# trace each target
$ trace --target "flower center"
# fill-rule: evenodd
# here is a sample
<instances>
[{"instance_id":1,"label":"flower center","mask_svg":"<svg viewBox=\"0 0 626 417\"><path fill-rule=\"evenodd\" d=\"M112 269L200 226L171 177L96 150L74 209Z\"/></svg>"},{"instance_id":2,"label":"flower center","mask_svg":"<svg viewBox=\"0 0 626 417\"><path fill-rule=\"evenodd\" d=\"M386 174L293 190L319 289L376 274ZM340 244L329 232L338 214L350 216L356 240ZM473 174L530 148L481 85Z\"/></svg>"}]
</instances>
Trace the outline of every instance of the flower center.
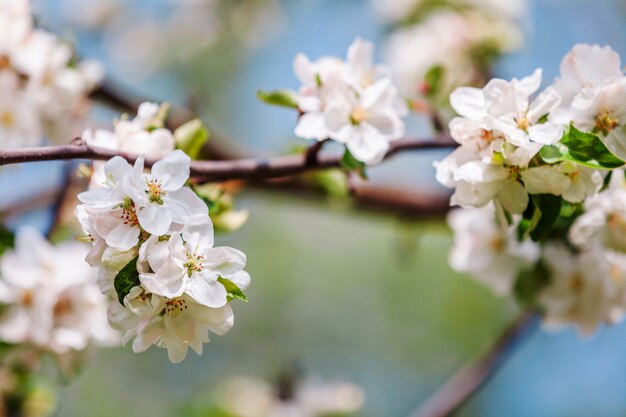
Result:
<instances>
[{"instance_id":1,"label":"flower center","mask_svg":"<svg viewBox=\"0 0 626 417\"><path fill-rule=\"evenodd\" d=\"M364 121L367 116L366 112L364 108L359 106L354 109L350 114L350 122L354 125L358 125L363 121Z\"/></svg>"},{"instance_id":2,"label":"flower center","mask_svg":"<svg viewBox=\"0 0 626 417\"><path fill-rule=\"evenodd\" d=\"M194 272L202 271L203 267L203 262L205 257L201 255L191 254L187 253L187 262L183 266L186 267L188 276L191 277Z\"/></svg>"},{"instance_id":3,"label":"flower center","mask_svg":"<svg viewBox=\"0 0 626 417\"><path fill-rule=\"evenodd\" d=\"M490 241L489 244L490 248L495 252L500 252L504 249L506 245L506 241L503 237L499 235L495 235Z\"/></svg>"},{"instance_id":4,"label":"flower center","mask_svg":"<svg viewBox=\"0 0 626 417\"><path fill-rule=\"evenodd\" d=\"M34 302L34 297L33 293L29 290L25 290L21 295L20 302L21 305L27 308L32 306Z\"/></svg>"},{"instance_id":5,"label":"flower center","mask_svg":"<svg viewBox=\"0 0 626 417\"><path fill-rule=\"evenodd\" d=\"M127 197L121 207L122 211L120 217L125 225L137 226L139 223L135 207L134 202Z\"/></svg>"},{"instance_id":6,"label":"flower center","mask_svg":"<svg viewBox=\"0 0 626 417\"><path fill-rule=\"evenodd\" d=\"M155 202L158 204L163 204L162 197L166 194L162 190L162 181L155 179L149 179L151 180L146 179L146 184L148 188L147 192L150 202Z\"/></svg>"},{"instance_id":7,"label":"flower center","mask_svg":"<svg viewBox=\"0 0 626 417\"><path fill-rule=\"evenodd\" d=\"M11 65L11 61L9 56L5 55L0 55L0 69L5 69L10 67Z\"/></svg>"},{"instance_id":8,"label":"flower center","mask_svg":"<svg viewBox=\"0 0 626 417\"><path fill-rule=\"evenodd\" d=\"M14 115L11 111L7 110L6 110L0 113L0 124L7 128L11 128L15 123L15 119Z\"/></svg>"},{"instance_id":9,"label":"flower center","mask_svg":"<svg viewBox=\"0 0 626 417\"><path fill-rule=\"evenodd\" d=\"M166 314L174 317L178 317L182 312L188 308L185 300L181 298L174 298L166 301L165 306L164 314Z\"/></svg>"},{"instance_id":10,"label":"flower center","mask_svg":"<svg viewBox=\"0 0 626 417\"><path fill-rule=\"evenodd\" d=\"M73 306L72 302L70 298L66 296L60 298L53 308L53 314L55 318L61 317L71 313L73 310Z\"/></svg>"},{"instance_id":11,"label":"flower center","mask_svg":"<svg viewBox=\"0 0 626 417\"><path fill-rule=\"evenodd\" d=\"M573 292L578 293L582 292L584 288L584 280L578 273L570 278L570 287Z\"/></svg>"},{"instance_id":12,"label":"flower center","mask_svg":"<svg viewBox=\"0 0 626 417\"><path fill-rule=\"evenodd\" d=\"M530 123L528 119L526 114L520 114L519 116L514 119L518 128L523 131L527 133L530 125Z\"/></svg>"},{"instance_id":13,"label":"flower center","mask_svg":"<svg viewBox=\"0 0 626 417\"><path fill-rule=\"evenodd\" d=\"M601 133L606 136L619 125L619 119L613 116L610 111L605 111L595 115L594 119L595 121L595 131Z\"/></svg>"}]
</instances>

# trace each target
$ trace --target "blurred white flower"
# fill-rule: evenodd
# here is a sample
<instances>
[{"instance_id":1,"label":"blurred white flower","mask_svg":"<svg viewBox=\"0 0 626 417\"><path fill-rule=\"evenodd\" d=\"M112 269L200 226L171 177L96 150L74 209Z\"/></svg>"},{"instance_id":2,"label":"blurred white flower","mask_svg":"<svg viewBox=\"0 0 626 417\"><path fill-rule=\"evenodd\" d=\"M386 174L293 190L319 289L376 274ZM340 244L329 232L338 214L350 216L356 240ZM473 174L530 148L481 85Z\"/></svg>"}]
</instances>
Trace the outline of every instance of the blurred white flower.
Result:
<instances>
[{"instance_id":1,"label":"blurred white flower","mask_svg":"<svg viewBox=\"0 0 626 417\"><path fill-rule=\"evenodd\" d=\"M365 395L362 389L357 385L349 383L323 383L311 380L300 381L288 381L295 385L286 389L290 392L282 393L263 380L241 376L236 376L223 381L218 388L216 398L221 409L238 417L321 417L329 415L351 415L359 411L364 403Z\"/></svg>"},{"instance_id":2,"label":"blurred white flower","mask_svg":"<svg viewBox=\"0 0 626 417\"><path fill-rule=\"evenodd\" d=\"M92 344L99 345L111 345L116 343L118 339L106 321L106 297L101 295L94 282L95 272L82 260L87 250L78 242L67 242L53 246L34 229L22 228L17 232L15 249L7 251L0 260L0 302L7 307L0 316L0 340L11 343L31 343L38 347L57 353L83 350Z\"/></svg>"},{"instance_id":3,"label":"blurred white flower","mask_svg":"<svg viewBox=\"0 0 626 417\"><path fill-rule=\"evenodd\" d=\"M420 97L427 93L425 81L426 74L434 67L443 67L441 94L446 95L456 87L483 81L485 68L481 68L486 57L481 56L481 50L486 48L501 53L511 51L519 45L521 36L517 27L510 22L497 19L476 11L460 12L444 10L434 12L418 23L392 32L385 48L385 61L389 66L402 95L408 98Z\"/></svg>"},{"instance_id":4,"label":"blurred white flower","mask_svg":"<svg viewBox=\"0 0 626 417\"><path fill-rule=\"evenodd\" d=\"M131 120L124 119L117 121L113 132L106 130L85 130L82 135L82 139L89 145L136 155L144 155L149 159L161 159L175 149L175 138L169 129L151 126L156 120L161 106L155 103L145 102L140 105L136 117ZM93 171L90 183L90 188L102 187L106 180L104 172L104 163L99 161L93 161Z\"/></svg>"},{"instance_id":5,"label":"blurred white flower","mask_svg":"<svg viewBox=\"0 0 626 417\"><path fill-rule=\"evenodd\" d=\"M294 69L298 78L302 84L295 99L302 114L295 129L295 134L300 137L319 140L333 139L346 145L355 158L367 164L376 164L380 162L388 149L389 142L400 138L404 133L404 123L401 118L406 114L406 108L400 99L396 88L385 75L385 70L373 64L373 44L357 38L350 47L346 61L333 57L324 57L312 62L304 54L299 54L294 61Z\"/></svg>"},{"instance_id":6,"label":"blurred white flower","mask_svg":"<svg viewBox=\"0 0 626 417\"><path fill-rule=\"evenodd\" d=\"M582 336L588 336L595 332L601 323L612 323L622 316L624 307L623 290L626 279L626 264L623 259L615 258L610 263L605 253L593 251L574 254L563 246L550 245L544 248L543 259L551 274L551 280L549 285L542 293L539 298L539 303L544 313L544 327L551 329L557 329L569 325L575 325Z\"/></svg>"},{"instance_id":7,"label":"blurred white flower","mask_svg":"<svg viewBox=\"0 0 626 417\"><path fill-rule=\"evenodd\" d=\"M73 52L70 46L51 33L34 27L28 2L17 0L0 2L0 70L4 79L0 84L0 97L13 97L14 107L2 108L3 117L0 123L5 128L0 130L0 144L3 148L33 145L43 141L44 137L57 142L67 142L75 133L76 122L81 121L88 109L88 95L102 78L102 71L99 65L90 61L73 62ZM6 82L10 73L18 82Z\"/></svg>"},{"instance_id":8,"label":"blurred white flower","mask_svg":"<svg viewBox=\"0 0 626 417\"><path fill-rule=\"evenodd\" d=\"M498 295L510 295L517 275L523 269L533 265L540 256L540 246L530 240L518 241L516 234L517 222L505 229L497 221L494 207L490 205L479 209L458 209L451 212L448 216L448 222L454 232L454 245L449 257L449 262L452 268L460 272L470 273L473 277L487 286Z\"/></svg>"}]
</instances>

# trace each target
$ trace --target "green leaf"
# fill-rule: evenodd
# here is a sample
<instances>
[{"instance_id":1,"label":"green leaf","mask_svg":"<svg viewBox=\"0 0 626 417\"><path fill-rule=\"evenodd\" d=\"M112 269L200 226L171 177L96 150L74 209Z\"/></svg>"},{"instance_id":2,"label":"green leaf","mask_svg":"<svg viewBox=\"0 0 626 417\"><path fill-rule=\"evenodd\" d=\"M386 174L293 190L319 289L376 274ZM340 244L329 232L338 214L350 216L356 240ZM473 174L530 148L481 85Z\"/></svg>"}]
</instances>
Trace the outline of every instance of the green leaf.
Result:
<instances>
[{"instance_id":1,"label":"green leaf","mask_svg":"<svg viewBox=\"0 0 626 417\"><path fill-rule=\"evenodd\" d=\"M7 229L3 226L0 226L0 255L2 255L6 250L14 247L15 241L15 235L11 231Z\"/></svg>"},{"instance_id":2,"label":"green leaf","mask_svg":"<svg viewBox=\"0 0 626 417\"><path fill-rule=\"evenodd\" d=\"M125 296L130 292L132 288L140 284L139 275L136 265L139 257L135 257L125 266L117 274L114 279L114 288L118 296L119 303L123 305Z\"/></svg>"},{"instance_id":3,"label":"green leaf","mask_svg":"<svg viewBox=\"0 0 626 417\"><path fill-rule=\"evenodd\" d=\"M219 276L218 280L225 288L228 294L227 297L228 301L236 299L248 302L248 298L240 288L234 283L228 279Z\"/></svg>"},{"instance_id":4,"label":"green leaf","mask_svg":"<svg viewBox=\"0 0 626 417\"><path fill-rule=\"evenodd\" d=\"M350 171L355 171L364 179L368 179L365 171L366 166L364 162L357 160L347 148L346 148L341 160L341 165L345 168Z\"/></svg>"},{"instance_id":5,"label":"green leaf","mask_svg":"<svg viewBox=\"0 0 626 417\"><path fill-rule=\"evenodd\" d=\"M192 159L198 158L202 148L209 139L210 133L208 129L200 119L194 119L183 124L174 131L174 135L177 148L182 150Z\"/></svg>"},{"instance_id":6,"label":"green leaf","mask_svg":"<svg viewBox=\"0 0 626 417\"><path fill-rule=\"evenodd\" d=\"M425 90L424 92L427 97L433 97L438 95L441 91L443 87L444 81L444 75L445 71L443 66L439 65L435 65L428 70L424 77L425 86Z\"/></svg>"},{"instance_id":7,"label":"green leaf","mask_svg":"<svg viewBox=\"0 0 626 417\"><path fill-rule=\"evenodd\" d=\"M539 261L533 268L520 271L517 277L514 287L514 295L517 301L522 305L528 307L535 307L537 303L537 299L540 293L550 282L550 274L547 268L543 262Z\"/></svg>"},{"instance_id":8,"label":"green leaf","mask_svg":"<svg viewBox=\"0 0 626 417\"><path fill-rule=\"evenodd\" d=\"M566 159L561 149L557 146L551 145L544 145L541 149L539 154L542 160L548 164L552 164L560 162Z\"/></svg>"},{"instance_id":9,"label":"green leaf","mask_svg":"<svg viewBox=\"0 0 626 417\"><path fill-rule=\"evenodd\" d=\"M530 228L530 237L535 241L539 241L549 233L557 221L561 212L562 202L563 201L560 197L549 194L533 195L532 198L535 208L535 213L534 213Z\"/></svg>"},{"instance_id":10,"label":"green leaf","mask_svg":"<svg viewBox=\"0 0 626 417\"><path fill-rule=\"evenodd\" d=\"M276 90L268 92L261 90L257 91L257 98L267 104L285 107L297 109L298 107L297 103L292 92L283 90Z\"/></svg>"},{"instance_id":11,"label":"green leaf","mask_svg":"<svg viewBox=\"0 0 626 417\"><path fill-rule=\"evenodd\" d=\"M598 169L615 169L623 166L626 162L614 155L606 146L598 136L592 133L583 132L575 128L572 123L565 131L560 141L567 149L566 153L561 150L564 159L573 161L585 166Z\"/></svg>"}]
</instances>

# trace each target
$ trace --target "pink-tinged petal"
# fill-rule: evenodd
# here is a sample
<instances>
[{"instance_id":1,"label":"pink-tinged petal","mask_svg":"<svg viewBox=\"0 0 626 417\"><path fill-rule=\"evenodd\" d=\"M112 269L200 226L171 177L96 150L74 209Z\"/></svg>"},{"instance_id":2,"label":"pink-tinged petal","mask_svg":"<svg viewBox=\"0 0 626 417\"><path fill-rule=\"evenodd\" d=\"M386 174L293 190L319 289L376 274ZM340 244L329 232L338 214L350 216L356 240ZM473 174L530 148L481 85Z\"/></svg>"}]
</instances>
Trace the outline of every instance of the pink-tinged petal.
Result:
<instances>
[{"instance_id":1,"label":"pink-tinged petal","mask_svg":"<svg viewBox=\"0 0 626 417\"><path fill-rule=\"evenodd\" d=\"M167 263L154 273L148 273L140 274L139 278L141 283L148 291L161 296L169 298L180 297L183 293L185 288L186 278L186 270L180 268L176 265L172 263Z\"/></svg>"},{"instance_id":2,"label":"pink-tinged petal","mask_svg":"<svg viewBox=\"0 0 626 417\"><path fill-rule=\"evenodd\" d=\"M106 188L97 188L97 189L86 191L78 194L78 200L82 203L92 208L99 209L104 209L111 208L118 204L121 201L116 201L112 199L113 195L111 190Z\"/></svg>"},{"instance_id":3,"label":"pink-tinged petal","mask_svg":"<svg viewBox=\"0 0 626 417\"><path fill-rule=\"evenodd\" d=\"M328 130L325 121L324 114L317 112L309 112L302 115L299 119L294 132L296 136L307 139L323 140L328 138L329 136Z\"/></svg>"},{"instance_id":4,"label":"pink-tinged petal","mask_svg":"<svg viewBox=\"0 0 626 417\"><path fill-rule=\"evenodd\" d=\"M152 177L162 182L162 189L165 191L174 191L182 188L189 177L191 159L181 150L176 150L171 152L164 158L153 165L151 173Z\"/></svg>"},{"instance_id":5,"label":"pink-tinged petal","mask_svg":"<svg viewBox=\"0 0 626 417\"><path fill-rule=\"evenodd\" d=\"M196 327L193 319L183 311L177 314L165 314L164 321L165 329L173 336L177 338L181 341L187 344L193 341L196 336Z\"/></svg>"},{"instance_id":6,"label":"pink-tinged petal","mask_svg":"<svg viewBox=\"0 0 626 417\"><path fill-rule=\"evenodd\" d=\"M484 116L485 110L485 101L482 90L474 87L459 87L452 92L450 96L450 103L453 108L459 115L472 119L478 119Z\"/></svg>"},{"instance_id":7,"label":"pink-tinged petal","mask_svg":"<svg viewBox=\"0 0 626 417\"><path fill-rule=\"evenodd\" d=\"M214 247L216 248L211 248L204 252L205 259L203 261L203 267L220 275L227 276L234 274L244 268L247 260L244 253L236 249L229 247Z\"/></svg>"},{"instance_id":8,"label":"pink-tinged petal","mask_svg":"<svg viewBox=\"0 0 626 417\"><path fill-rule=\"evenodd\" d=\"M293 68L295 73L298 80L304 84L309 85L315 85L315 74L312 63L306 55L300 53L294 58Z\"/></svg>"},{"instance_id":9,"label":"pink-tinged petal","mask_svg":"<svg viewBox=\"0 0 626 417\"><path fill-rule=\"evenodd\" d=\"M180 341L175 338L170 337L165 339L165 346L167 349L168 359L174 364L182 362L185 358L188 350L188 345Z\"/></svg>"},{"instance_id":10,"label":"pink-tinged petal","mask_svg":"<svg viewBox=\"0 0 626 417\"><path fill-rule=\"evenodd\" d=\"M223 285L216 281L210 281L202 278L195 273L194 276L188 281L186 290L185 292L197 302L207 307L216 308L224 306L227 302L227 292Z\"/></svg>"},{"instance_id":11,"label":"pink-tinged petal","mask_svg":"<svg viewBox=\"0 0 626 417\"><path fill-rule=\"evenodd\" d=\"M106 237L106 244L121 251L126 251L138 244L139 240L140 231L138 227L126 224L118 224L118 226L111 230Z\"/></svg>"},{"instance_id":12,"label":"pink-tinged petal","mask_svg":"<svg viewBox=\"0 0 626 417\"><path fill-rule=\"evenodd\" d=\"M227 278L240 288L242 291L247 289L250 285L251 279L250 275L245 271L242 270L228 276Z\"/></svg>"},{"instance_id":13,"label":"pink-tinged petal","mask_svg":"<svg viewBox=\"0 0 626 417\"><path fill-rule=\"evenodd\" d=\"M381 134L373 127L364 122L360 126L354 128L353 133L347 144L348 149L356 159L361 161L368 165L374 165L380 163L383 159L389 147L388 138Z\"/></svg>"},{"instance_id":14,"label":"pink-tinged petal","mask_svg":"<svg viewBox=\"0 0 626 417\"><path fill-rule=\"evenodd\" d=\"M137 336L133 342L132 347L133 352L138 353L146 351L151 345L155 344L162 335L164 330L163 318L159 316L152 319L146 323L140 324Z\"/></svg>"},{"instance_id":15,"label":"pink-tinged petal","mask_svg":"<svg viewBox=\"0 0 626 417\"><path fill-rule=\"evenodd\" d=\"M186 187L184 187L169 193L163 198L164 202L164 206L168 208L171 213L172 219L175 223L185 224L191 217L198 216L208 217L208 205L190 189Z\"/></svg>"},{"instance_id":16,"label":"pink-tinged petal","mask_svg":"<svg viewBox=\"0 0 626 417\"><path fill-rule=\"evenodd\" d=\"M207 308L194 303L189 303L189 313L193 316L195 320L207 326L214 334L222 335L228 332L232 327L234 323L234 317L232 309L229 304L227 304L220 308Z\"/></svg>"},{"instance_id":17,"label":"pink-tinged petal","mask_svg":"<svg viewBox=\"0 0 626 417\"><path fill-rule=\"evenodd\" d=\"M370 69L373 65L374 46L372 42L366 41L359 37L358 36L350 46L347 53L347 64L354 69L364 70L366 71Z\"/></svg>"},{"instance_id":18,"label":"pink-tinged petal","mask_svg":"<svg viewBox=\"0 0 626 417\"><path fill-rule=\"evenodd\" d=\"M209 216L203 215L197 215L188 219L183 229L182 234L189 247L202 251L212 247L214 243L214 231L212 222Z\"/></svg>"},{"instance_id":19,"label":"pink-tinged petal","mask_svg":"<svg viewBox=\"0 0 626 417\"><path fill-rule=\"evenodd\" d=\"M161 236L166 234L172 222L172 214L169 208L156 203L152 203L137 210L137 215L139 223L147 232L154 235Z\"/></svg>"}]
</instances>

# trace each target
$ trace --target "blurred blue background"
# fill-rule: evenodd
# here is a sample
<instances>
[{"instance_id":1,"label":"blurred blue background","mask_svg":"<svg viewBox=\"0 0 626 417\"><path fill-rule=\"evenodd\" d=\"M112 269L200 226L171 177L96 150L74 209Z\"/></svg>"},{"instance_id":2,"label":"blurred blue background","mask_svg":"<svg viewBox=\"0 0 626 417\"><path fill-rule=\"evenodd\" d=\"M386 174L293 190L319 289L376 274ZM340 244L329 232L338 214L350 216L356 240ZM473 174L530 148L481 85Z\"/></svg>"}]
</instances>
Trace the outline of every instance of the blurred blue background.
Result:
<instances>
[{"instance_id":1,"label":"blurred blue background","mask_svg":"<svg viewBox=\"0 0 626 417\"><path fill-rule=\"evenodd\" d=\"M129 348L98 351L78 381L64 389L59 415L66 417L143 416L161 417L177 415L184 403L205 401L220 378L234 373L272 378L295 363L307 374L324 378L352 381L364 387L368 398L363 416L405 416L447 379L460 365L483 350L518 312L511 302L497 298L468 278L449 271L446 260L452 237L443 221L411 222L381 215L357 213L333 204L247 190L239 196L238 206L251 210L251 219L241 230L218 240L219 245L234 245L247 253L253 282L249 291L250 303L235 305L236 327L224 337L215 337L201 358L192 353L182 365L170 365L163 350L153 349L142 355L134 355ZM58 1L37 2L41 23L77 41L82 56L102 59L114 83L130 94L182 103L192 94L217 91L200 111L208 123L258 156L282 153L305 141L293 138L294 113L260 104L255 98L256 89L297 88L291 65L295 53L304 52L312 57L343 54L357 34L382 45L387 30L367 0L283 0L282 15L270 40L241 58L226 81L211 84L213 73L202 65L193 68L197 84L191 85L183 67L151 72L136 66L130 69L111 58L111 49L101 31L76 26L61 10ZM602 330L590 340L580 340L573 332L547 333L538 329L523 343L487 386L464 407L458 415L487 417L626 416L626 325ZM608 44L623 55L626 50L626 4L620 0L533 0L524 23L525 46L498 63L496 74L504 78L525 76L538 67L544 67L544 83L549 83L558 73L560 58L577 42ZM431 161L442 154L406 154L370 172L375 181L400 183L420 189L436 189ZM19 187L46 187L60 178L55 174L41 178L40 172L58 172L57 164L43 164L20 172ZM161 2L133 1L130 5L158 16L168 12ZM45 214L21 220L46 224ZM96 112L106 124L112 114L100 109ZM11 176L12 187L19 182Z\"/></svg>"}]
</instances>

